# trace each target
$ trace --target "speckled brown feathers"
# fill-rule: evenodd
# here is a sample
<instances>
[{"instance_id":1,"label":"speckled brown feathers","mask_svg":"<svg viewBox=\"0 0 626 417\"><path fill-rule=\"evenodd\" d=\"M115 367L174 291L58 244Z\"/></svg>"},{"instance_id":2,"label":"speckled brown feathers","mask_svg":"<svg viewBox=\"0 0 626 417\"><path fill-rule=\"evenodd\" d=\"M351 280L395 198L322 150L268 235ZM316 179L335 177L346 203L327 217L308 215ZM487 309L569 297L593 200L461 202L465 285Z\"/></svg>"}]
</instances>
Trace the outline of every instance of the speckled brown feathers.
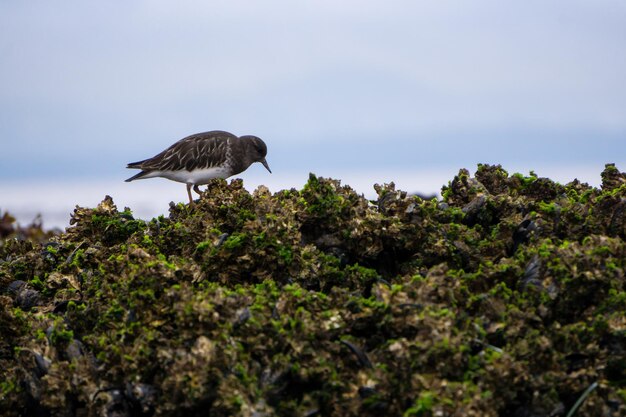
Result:
<instances>
[{"instance_id":1,"label":"speckled brown feathers","mask_svg":"<svg viewBox=\"0 0 626 417\"><path fill-rule=\"evenodd\" d=\"M211 131L188 136L180 140L162 152L151 158L137 162L129 163L127 168L134 168L141 169L145 171L175 171L184 169L189 171L220 166L224 164L227 159L228 154L229 142L238 139L235 135L224 131Z\"/></svg>"},{"instance_id":2,"label":"speckled brown feathers","mask_svg":"<svg viewBox=\"0 0 626 417\"><path fill-rule=\"evenodd\" d=\"M139 173L127 179L127 182L139 179L162 177L187 184L188 195L191 203L191 186L198 193L198 185L206 184L213 178L226 178L244 171L254 162L260 162L271 173L265 157L267 153L267 148L264 142L259 138L251 135L239 137L224 131L211 131L196 134L183 138L162 152L151 158L127 164L127 168L142 169Z\"/></svg>"}]
</instances>

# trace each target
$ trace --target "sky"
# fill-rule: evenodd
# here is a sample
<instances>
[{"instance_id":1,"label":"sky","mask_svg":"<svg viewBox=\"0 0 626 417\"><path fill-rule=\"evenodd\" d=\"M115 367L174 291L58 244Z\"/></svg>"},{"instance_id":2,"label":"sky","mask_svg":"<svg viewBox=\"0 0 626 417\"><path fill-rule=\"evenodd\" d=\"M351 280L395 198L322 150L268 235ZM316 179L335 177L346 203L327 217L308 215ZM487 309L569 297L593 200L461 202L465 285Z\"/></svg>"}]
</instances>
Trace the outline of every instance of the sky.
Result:
<instances>
[{"instance_id":1,"label":"sky","mask_svg":"<svg viewBox=\"0 0 626 417\"><path fill-rule=\"evenodd\" d=\"M475 169L477 163L498 163L511 172L536 173L564 182L577 178L597 186L604 163L613 162L626 171L626 2L619 0L523 1L402 0L386 1L273 0L175 1L34 1L0 3L0 209L14 212L23 223L39 212L54 225L66 224L74 204L94 205L107 194L147 216L167 212L167 201L186 201L184 186L160 179L123 183L133 172L124 168L127 162L149 158L188 134L218 129L241 135L254 134L266 140L271 176L258 163L241 176L249 188L265 183L273 190L303 186L309 172L340 179L366 195L373 195L372 184L392 181L410 192L436 193L461 168Z\"/></svg>"}]
</instances>

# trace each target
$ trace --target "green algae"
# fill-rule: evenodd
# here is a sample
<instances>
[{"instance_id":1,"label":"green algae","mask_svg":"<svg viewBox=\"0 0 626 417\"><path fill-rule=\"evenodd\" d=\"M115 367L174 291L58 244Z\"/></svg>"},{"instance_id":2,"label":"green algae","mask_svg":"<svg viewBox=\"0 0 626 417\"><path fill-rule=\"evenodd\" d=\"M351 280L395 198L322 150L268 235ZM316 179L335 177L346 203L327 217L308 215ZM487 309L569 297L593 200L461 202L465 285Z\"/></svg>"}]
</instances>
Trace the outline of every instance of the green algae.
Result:
<instances>
[{"instance_id":1,"label":"green algae","mask_svg":"<svg viewBox=\"0 0 626 417\"><path fill-rule=\"evenodd\" d=\"M563 185L532 173L511 175L501 167L480 164L474 176L464 169L442 190L443 201L425 200L395 189L394 183L375 186L378 198L370 202L340 182L311 175L303 190L285 190L272 194L264 186L249 194L240 181L215 180L195 205L171 204L169 215L146 221L135 219L130 209L119 211L109 196L97 208L76 208L67 232L54 235L33 229L32 235L16 229L5 214L0 256L0 414L12 416L285 415L523 416L576 414L593 416L622 415L626 412L626 290L624 273L626 254L626 176L609 163L603 173L600 190L576 181Z\"/></svg>"}]
</instances>

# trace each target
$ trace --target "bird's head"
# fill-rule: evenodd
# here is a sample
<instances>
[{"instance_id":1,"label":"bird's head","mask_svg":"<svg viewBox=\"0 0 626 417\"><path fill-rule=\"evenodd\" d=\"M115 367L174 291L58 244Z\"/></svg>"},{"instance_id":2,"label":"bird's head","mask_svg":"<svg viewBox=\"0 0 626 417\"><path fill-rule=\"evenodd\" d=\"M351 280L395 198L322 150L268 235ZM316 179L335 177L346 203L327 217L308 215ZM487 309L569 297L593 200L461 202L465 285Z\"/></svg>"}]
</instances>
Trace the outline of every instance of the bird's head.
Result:
<instances>
[{"instance_id":1,"label":"bird's head","mask_svg":"<svg viewBox=\"0 0 626 417\"><path fill-rule=\"evenodd\" d=\"M262 163L265 168L271 173L269 166L265 158L267 154L267 147L263 140L255 136L247 135L248 136L243 136L239 139L245 140L247 143L250 150L251 148L251 154L252 162L258 162Z\"/></svg>"}]
</instances>

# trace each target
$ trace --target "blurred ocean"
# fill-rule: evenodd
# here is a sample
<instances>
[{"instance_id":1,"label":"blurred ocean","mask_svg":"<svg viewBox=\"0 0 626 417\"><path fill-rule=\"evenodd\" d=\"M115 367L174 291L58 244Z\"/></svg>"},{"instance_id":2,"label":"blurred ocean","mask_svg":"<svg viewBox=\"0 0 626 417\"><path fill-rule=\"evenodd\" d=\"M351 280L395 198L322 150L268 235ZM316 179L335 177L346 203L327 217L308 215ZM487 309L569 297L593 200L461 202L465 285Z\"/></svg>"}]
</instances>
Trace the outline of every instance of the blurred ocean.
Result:
<instances>
[{"instance_id":1,"label":"blurred ocean","mask_svg":"<svg viewBox=\"0 0 626 417\"><path fill-rule=\"evenodd\" d=\"M18 222L23 225L28 224L41 214L44 228L64 228L69 226L69 219L76 205L84 207L94 207L107 195L111 195L119 210L129 206L137 218L148 219L163 214L167 216L170 202L187 202L185 185L159 178L137 181L129 183L123 182L127 176L114 179L51 179L43 181L24 180L8 181L0 179L0 211L7 211L17 218ZM394 181L397 189L425 195L439 194L442 186L447 184L458 171L458 167L435 170L371 170L360 172L316 172L320 176L340 179L343 185L349 185L359 193L369 198L375 198L374 184ZM272 192L292 188L301 189L308 179L308 173L302 172L262 175L245 173L239 177L243 178L246 189L252 191L260 185L266 185ZM597 186L601 183L600 174L605 166L602 165L592 166L578 166L533 168L540 177L548 177L563 184L576 178L591 185ZM514 169L517 167L504 167L509 173L518 172L528 175L528 169ZM475 167L468 167L471 173L475 172Z\"/></svg>"}]
</instances>

